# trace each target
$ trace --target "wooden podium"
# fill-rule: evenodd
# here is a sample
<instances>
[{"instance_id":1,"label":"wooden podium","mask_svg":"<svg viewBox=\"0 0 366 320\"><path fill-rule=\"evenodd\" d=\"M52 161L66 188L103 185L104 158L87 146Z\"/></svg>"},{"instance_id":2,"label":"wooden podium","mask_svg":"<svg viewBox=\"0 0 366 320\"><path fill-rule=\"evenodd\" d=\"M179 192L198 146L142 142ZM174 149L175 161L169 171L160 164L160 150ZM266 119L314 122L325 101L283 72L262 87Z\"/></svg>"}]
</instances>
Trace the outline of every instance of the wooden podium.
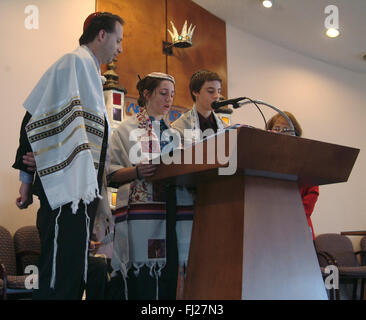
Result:
<instances>
[{"instance_id":1,"label":"wooden podium","mask_svg":"<svg viewBox=\"0 0 366 320\"><path fill-rule=\"evenodd\" d=\"M176 151L175 155L182 163L160 164L152 181L161 181L197 187L197 194L186 282L184 288L183 299L203 299L327 299L326 293L299 191L299 185L321 185L347 181L359 152L357 149L301 138L268 132L248 127L242 127L219 134L216 138L216 145L225 143L225 154L229 158L222 164L217 155L210 162L206 147L212 142L210 138L184 150ZM217 171L236 161L236 174L226 175L219 175ZM196 155L203 151L203 161L194 161ZM230 143L230 137L233 133L237 139L236 143ZM191 153L192 164L186 164Z\"/></svg>"}]
</instances>

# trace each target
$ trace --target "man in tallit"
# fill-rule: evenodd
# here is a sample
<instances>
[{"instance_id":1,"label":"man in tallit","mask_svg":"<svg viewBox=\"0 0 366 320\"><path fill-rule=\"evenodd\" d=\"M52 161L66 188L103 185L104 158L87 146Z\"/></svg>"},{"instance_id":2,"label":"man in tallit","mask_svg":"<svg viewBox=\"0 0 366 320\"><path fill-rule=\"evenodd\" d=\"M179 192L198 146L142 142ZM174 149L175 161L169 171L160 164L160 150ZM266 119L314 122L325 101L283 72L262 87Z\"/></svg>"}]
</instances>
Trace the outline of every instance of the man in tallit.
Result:
<instances>
[{"instance_id":1,"label":"man in tallit","mask_svg":"<svg viewBox=\"0 0 366 320\"><path fill-rule=\"evenodd\" d=\"M104 12L97 12L88 16L84 23L83 33L79 40L80 46L74 51L63 56L48 69L26 100L24 106L27 112L23 120L19 147L13 167L21 170L20 179L22 183L17 204L20 208L26 207L30 202L32 190L40 198L40 208L37 215L37 224L41 241L41 254L39 264L39 289L34 291L33 299L81 299L86 282L89 239L102 188L102 181L107 155L109 128L105 106L100 68L100 63L109 63L122 51L123 21L119 16ZM37 172L33 187L29 178L31 173L23 162L23 156L33 151Z\"/></svg>"},{"instance_id":2,"label":"man in tallit","mask_svg":"<svg viewBox=\"0 0 366 320\"><path fill-rule=\"evenodd\" d=\"M208 135L216 133L224 128L224 124L215 114L211 106L212 102L216 101L220 98L222 81L220 77L217 73L205 69L199 70L192 75L189 86L191 95L194 103L192 108L171 124L172 128L176 129L180 134L183 143L185 147L195 143L202 139L204 135L208 136Z\"/></svg>"}]
</instances>

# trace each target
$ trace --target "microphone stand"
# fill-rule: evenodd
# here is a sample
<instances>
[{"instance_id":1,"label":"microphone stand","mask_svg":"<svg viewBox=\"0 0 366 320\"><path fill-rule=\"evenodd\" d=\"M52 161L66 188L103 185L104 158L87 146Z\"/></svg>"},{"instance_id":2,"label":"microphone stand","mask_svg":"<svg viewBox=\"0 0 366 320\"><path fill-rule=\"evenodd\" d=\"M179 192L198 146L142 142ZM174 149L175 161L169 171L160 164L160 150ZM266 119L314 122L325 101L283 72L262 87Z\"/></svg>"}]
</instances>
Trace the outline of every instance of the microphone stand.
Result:
<instances>
[{"instance_id":1,"label":"microphone stand","mask_svg":"<svg viewBox=\"0 0 366 320\"><path fill-rule=\"evenodd\" d=\"M246 98L249 100L244 102L238 103L234 103L232 104L234 109L238 108L244 105L254 103L252 104L257 104L264 105L273 109L279 113L280 113L283 118L285 118L295 136L296 134L296 132L294 126L292 122L289 118L284 112L273 106L265 102L258 100L253 100L249 98Z\"/></svg>"}]
</instances>

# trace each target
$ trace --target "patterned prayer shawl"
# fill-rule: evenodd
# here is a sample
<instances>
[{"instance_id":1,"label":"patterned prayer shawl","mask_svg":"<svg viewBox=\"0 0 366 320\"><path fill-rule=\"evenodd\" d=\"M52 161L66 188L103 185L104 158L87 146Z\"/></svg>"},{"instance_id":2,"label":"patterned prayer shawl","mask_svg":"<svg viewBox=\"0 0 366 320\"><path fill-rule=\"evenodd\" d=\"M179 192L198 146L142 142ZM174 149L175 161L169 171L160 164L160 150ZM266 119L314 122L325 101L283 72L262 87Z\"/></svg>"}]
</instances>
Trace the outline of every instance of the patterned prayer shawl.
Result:
<instances>
[{"instance_id":1,"label":"patterned prayer shawl","mask_svg":"<svg viewBox=\"0 0 366 320\"><path fill-rule=\"evenodd\" d=\"M166 248L165 244L166 234L166 222L165 199L159 199L161 190L157 189L155 184L149 183L142 179L120 186L118 190L116 209L114 213L115 221L115 227L114 250L111 262L114 272L119 270L122 274L125 281L129 269L133 266L138 277L140 267L145 266L150 267L150 275L158 279L166 263ZM140 108L140 112L136 115L125 120L114 132L111 139L111 155L110 174L120 169L130 167L136 164L131 161L134 154L145 154L144 149L149 136L151 141L150 155L160 155L160 132L156 132L148 115L145 108ZM177 219L176 228L178 244L179 265L183 266L187 264L193 218L193 202L191 194L184 187L177 187ZM125 294L127 299L127 290Z\"/></svg>"},{"instance_id":2,"label":"patterned prayer shawl","mask_svg":"<svg viewBox=\"0 0 366 320\"><path fill-rule=\"evenodd\" d=\"M171 124L171 127L177 130L182 138L182 142L185 147L189 146L197 142L202 139L199 120L197 112L196 105L194 104L191 110L187 111ZM218 130L219 131L223 130L225 127L224 123L220 120L214 112L213 113L214 117L216 121Z\"/></svg>"},{"instance_id":3,"label":"patterned prayer shawl","mask_svg":"<svg viewBox=\"0 0 366 320\"><path fill-rule=\"evenodd\" d=\"M73 214L77 210L79 201L82 200L87 204L93 201L99 194L97 175L104 131L105 119L107 120L101 79L95 59L86 47L79 47L74 51L62 57L48 69L26 100L24 106L32 116L26 128L28 138L35 156L38 173L51 208L55 209L72 202Z\"/></svg>"}]
</instances>

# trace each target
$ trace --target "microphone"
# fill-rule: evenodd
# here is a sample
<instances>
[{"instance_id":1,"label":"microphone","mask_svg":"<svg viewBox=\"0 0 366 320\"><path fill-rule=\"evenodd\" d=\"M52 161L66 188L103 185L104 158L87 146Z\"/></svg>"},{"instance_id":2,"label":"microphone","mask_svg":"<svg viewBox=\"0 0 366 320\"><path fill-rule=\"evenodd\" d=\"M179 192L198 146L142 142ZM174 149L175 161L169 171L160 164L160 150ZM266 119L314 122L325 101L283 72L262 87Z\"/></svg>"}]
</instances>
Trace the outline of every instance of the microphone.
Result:
<instances>
[{"instance_id":1,"label":"microphone","mask_svg":"<svg viewBox=\"0 0 366 320\"><path fill-rule=\"evenodd\" d=\"M247 99L246 97L238 97L240 98L227 99L229 100L216 101L212 102L211 106L213 109L217 109L223 106L229 105L233 105L235 109L239 107L238 102L242 100Z\"/></svg>"}]
</instances>

